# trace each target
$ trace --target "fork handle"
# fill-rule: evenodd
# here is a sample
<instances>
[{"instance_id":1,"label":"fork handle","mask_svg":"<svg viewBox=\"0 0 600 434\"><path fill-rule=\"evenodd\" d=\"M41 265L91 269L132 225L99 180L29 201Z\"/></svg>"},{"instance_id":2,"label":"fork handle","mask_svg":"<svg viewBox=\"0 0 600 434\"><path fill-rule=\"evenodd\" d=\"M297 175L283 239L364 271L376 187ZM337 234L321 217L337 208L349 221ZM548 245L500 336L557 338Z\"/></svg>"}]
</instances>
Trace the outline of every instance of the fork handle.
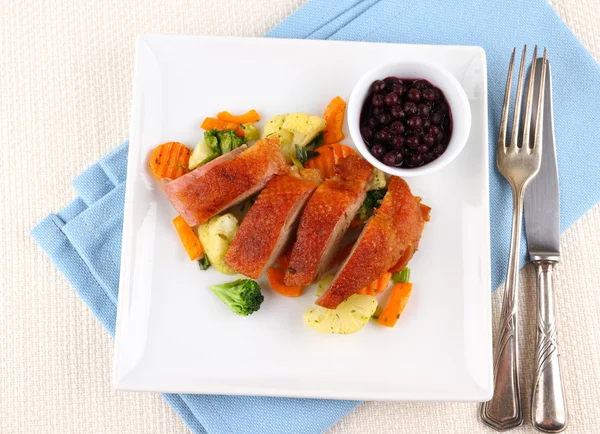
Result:
<instances>
[{"instance_id":1,"label":"fork handle","mask_svg":"<svg viewBox=\"0 0 600 434\"><path fill-rule=\"evenodd\" d=\"M491 400L482 404L481 411L481 417L484 422L500 432L519 426L523 423L523 413L522 409L517 356L518 347L517 336L517 316L513 314L504 319L497 345L495 356L495 369L494 376L495 382L494 395Z\"/></svg>"},{"instance_id":2,"label":"fork handle","mask_svg":"<svg viewBox=\"0 0 600 434\"><path fill-rule=\"evenodd\" d=\"M543 432L558 433L566 429L568 421L567 408L560 367L558 346L556 338L556 332L554 310L553 271L556 260L535 260L531 262L535 268L537 276L537 340L535 372L532 394L531 407L532 423L535 428Z\"/></svg>"},{"instance_id":3,"label":"fork handle","mask_svg":"<svg viewBox=\"0 0 600 434\"><path fill-rule=\"evenodd\" d=\"M495 385L494 394L491 400L482 404L480 412L481 419L487 424L497 430L501 431L516 427L523 423L523 412L520 387L518 359L518 311L519 259L523 206L523 201L525 185L518 186L512 185L513 205L513 215L510 253L498 337L496 341L494 359L494 379Z\"/></svg>"}]
</instances>

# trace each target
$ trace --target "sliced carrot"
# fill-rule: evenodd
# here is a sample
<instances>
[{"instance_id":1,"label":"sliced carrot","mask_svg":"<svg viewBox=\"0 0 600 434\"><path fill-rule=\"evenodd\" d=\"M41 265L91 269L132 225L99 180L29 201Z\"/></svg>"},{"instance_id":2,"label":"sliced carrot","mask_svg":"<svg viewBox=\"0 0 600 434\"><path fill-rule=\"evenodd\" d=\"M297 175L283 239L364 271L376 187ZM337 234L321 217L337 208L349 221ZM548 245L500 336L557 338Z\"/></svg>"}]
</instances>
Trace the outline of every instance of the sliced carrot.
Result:
<instances>
[{"instance_id":1,"label":"sliced carrot","mask_svg":"<svg viewBox=\"0 0 600 434\"><path fill-rule=\"evenodd\" d=\"M159 180L164 178L175 179L189 172L188 166L191 150L181 143L175 142L168 142L156 147L151 154L149 161L149 166L152 173Z\"/></svg>"},{"instance_id":2,"label":"sliced carrot","mask_svg":"<svg viewBox=\"0 0 600 434\"><path fill-rule=\"evenodd\" d=\"M324 118L326 122L326 126L324 132L324 144L331 144L339 142L345 138L343 131L344 114L346 107L346 102L341 97L337 96L328 104L324 113Z\"/></svg>"},{"instance_id":3,"label":"sliced carrot","mask_svg":"<svg viewBox=\"0 0 600 434\"><path fill-rule=\"evenodd\" d=\"M392 276L392 272L386 272L381 275L376 281L376 287L374 292L374 296L375 295L379 294L386 290Z\"/></svg>"},{"instance_id":4,"label":"sliced carrot","mask_svg":"<svg viewBox=\"0 0 600 434\"><path fill-rule=\"evenodd\" d=\"M186 251L191 261L200 259L204 254L203 246L193 229L186 223L182 216L177 216L173 221L174 225Z\"/></svg>"},{"instance_id":5,"label":"sliced carrot","mask_svg":"<svg viewBox=\"0 0 600 434\"><path fill-rule=\"evenodd\" d=\"M282 295L290 297L298 297L302 295L303 287L301 286L287 286L283 283L284 279L284 270L281 268L277 268L272 266L267 270L267 274L269 282L273 290L274 290Z\"/></svg>"},{"instance_id":6,"label":"sliced carrot","mask_svg":"<svg viewBox=\"0 0 600 434\"><path fill-rule=\"evenodd\" d=\"M216 118L208 117L204 119L201 125L201 129L210 130L215 129L219 131L230 130L235 130L237 136L244 137L244 132L238 123L223 121Z\"/></svg>"},{"instance_id":7,"label":"sliced carrot","mask_svg":"<svg viewBox=\"0 0 600 434\"><path fill-rule=\"evenodd\" d=\"M391 279L392 273L386 272L358 292L360 294L372 295L374 296L379 294L383 292L387 287Z\"/></svg>"},{"instance_id":8,"label":"sliced carrot","mask_svg":"<svg viewBox=\"0 0 600 434\"><path fill-rule=\"evenodd\" d=\"M378 323L381 325L393 328L402 313L407 303L412 291L412 283L398 283L393 286L390 299L388 303L381 313L378 319Z\"/></svg>"},{"instance_id":9,"label":"sliced carrot","mask_svg":"<svg viewBox=\"0 0 600 434\"><path fill-rule=\"evenodd\" d=\"M241 115L236 116L226 111L219 112L217 115L217 119L222 121L229 122L238 123L236 124L252 123L260 121L260 116L255 110L251 110Z\"/></svg>"},{"instance_id":10,"label":"sliced carrot","mask_svg":"<svg viewBox=\"0 0 600 434\"><path fill-rule=\"evenodd\" d=\"M337 144L324 145L316 149L316 152L320 155L308 160L304 167L306 168L319 169L321 172L324 179L331 178L334 174L334 165L338 164L342 159L351 154L356 154L356 152L351 148L342 144L336 143Z\"/></svg>"},{"instance_id":11,"label":"sliced carrot","mask_svg":"<svg viewBox=\"0 0 600 434\"><path fill-rule=\"evenodd\" d=\"M290 252L286 252L280 255L276 262L279 266L280 268L284 270L288 268L290 260Z\"/></svg>"},{"instance_id":12,"label":"sliced carrot","mask_svg":"<svg viewBox=\"0 0 600 434\"><path fill-rule=\"evenodd\" d=\"M375 295L375 290L377 286L377 279L373 281L367 286L367 291L366 289L367 295Z\"/></svg>"},{"instance_id":13,"label":"sliced carrot","mask_svg":"<svg viewBox=\"0 0 600 434\"><path fill-rule=\"evenodd\" d=\"M403 253L398 261L393 267L389 269L389 272L394 273L402 271L406 266L412 257L414 253L414 250L412 246L409 246Z\"/></svg>"}]
</instances>

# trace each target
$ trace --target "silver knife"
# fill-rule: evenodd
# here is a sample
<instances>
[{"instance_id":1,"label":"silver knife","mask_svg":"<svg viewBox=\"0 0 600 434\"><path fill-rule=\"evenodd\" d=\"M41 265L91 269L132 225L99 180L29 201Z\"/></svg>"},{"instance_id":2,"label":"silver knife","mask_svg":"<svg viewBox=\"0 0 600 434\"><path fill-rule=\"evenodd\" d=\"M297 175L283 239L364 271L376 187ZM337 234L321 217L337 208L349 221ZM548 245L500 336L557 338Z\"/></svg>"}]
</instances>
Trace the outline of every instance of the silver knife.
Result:
<instances>
[{"instance_id":1,"label":"silver knife","mask_svg":"<svg viewBox=\"0 0 600 434\"><path fill-rule=\"evenodd\" d=\"M542 432L560 432L566 429L568 420L566 401L561 373L555 323L553 284L553 269L560 259L560 245L559 241L560 229L559 190L552 108L552 86L550 62L548 64L544 103L543 132L543 151L540 171L530 184L526 192L524 207L526 235L529 257L537 273L537 339L534 382L532 391L531 408L532 425ZM535 120L536 106L532 118ZM538 73L542 68L536 68ZM538 64L543 60L537 59Z\"/></svg>"}]
</instances>

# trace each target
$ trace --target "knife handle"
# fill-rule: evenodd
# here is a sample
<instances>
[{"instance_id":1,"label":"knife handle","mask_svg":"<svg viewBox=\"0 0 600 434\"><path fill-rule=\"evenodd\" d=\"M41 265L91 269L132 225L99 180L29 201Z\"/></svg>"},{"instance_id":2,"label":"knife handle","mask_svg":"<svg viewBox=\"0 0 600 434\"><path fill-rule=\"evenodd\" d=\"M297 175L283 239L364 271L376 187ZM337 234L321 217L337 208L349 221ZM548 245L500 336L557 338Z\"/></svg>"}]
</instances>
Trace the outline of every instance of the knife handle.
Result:
<instances>
[{"instance_id":1,"label":"knife handle","mask_svg":"<svg viewBox=\"0 0 600 434\"><path fill-rule=\"evenodd\" d=\"M556 261L548 260L536 260L531 262L535 268L537 276L537 341L534 382L532 391L531 412L533 426L540 431L554 433L561 432L567 428L568 419L566 399L564 391L559 359L559 353L556 335L554 308L553 277L553 271Z\"/></svg>"}]
</instances>

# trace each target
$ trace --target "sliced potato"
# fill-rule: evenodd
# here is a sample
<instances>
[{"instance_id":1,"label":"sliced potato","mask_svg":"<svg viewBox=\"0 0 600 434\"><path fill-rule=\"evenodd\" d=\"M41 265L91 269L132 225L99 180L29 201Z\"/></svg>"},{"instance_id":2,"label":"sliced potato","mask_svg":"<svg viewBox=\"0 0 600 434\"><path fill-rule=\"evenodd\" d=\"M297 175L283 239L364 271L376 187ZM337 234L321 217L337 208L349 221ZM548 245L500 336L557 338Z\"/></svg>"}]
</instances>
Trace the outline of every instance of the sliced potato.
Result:
<instances>
[{"instance_id":1,"label":"sliced potato","mask_svg":"<svg viewBox=\"0 0 600 434\"><path fill-rule=\"evenodd\" d=\"M199 226L197 229L198 236L212 266L217 270L226 274L236 274L236 272L225 263L224 259L231 242L236 234L239 227L237 218L231 214L225 214L225 215L213 217L207 222Z\"/></svg>"},{"instance_id":2,"label":"sliced potato","mask_svg":"<svg viewBox=\"0 0 600 434\"><path fill-rule=\"evenodd\" d=\"M349 334L357 332L365 326L377 308L377 300L373 296L354 294L344 301L335 309L327 309L319 306L312 308L305 312L304 317L304 321L307 326L320 333L327 334Z\"/></svg>"},{"instance_id":3,"label":"sliced potato","mask_svg":"<svg viewBox=\"0 0 600 434\"><path fill-rule=\"evenodd\" d=\"M327 274L321 278L317 284L316 296L319 297L323 294L330 285L333 280L334 276L333 274Z\"/></svg>"},{"instance_id":4,"label":"sliced potato","mask_svg":"<svg viewBox=\"0 0 600 434\"><path fill-rule=\"evenodd\" d=\"M207 163L216 157L217 155L207 144L204 140L197 144L192 153L189 160L188 166L190 170Z\"/></svg>"}]
</instances>

